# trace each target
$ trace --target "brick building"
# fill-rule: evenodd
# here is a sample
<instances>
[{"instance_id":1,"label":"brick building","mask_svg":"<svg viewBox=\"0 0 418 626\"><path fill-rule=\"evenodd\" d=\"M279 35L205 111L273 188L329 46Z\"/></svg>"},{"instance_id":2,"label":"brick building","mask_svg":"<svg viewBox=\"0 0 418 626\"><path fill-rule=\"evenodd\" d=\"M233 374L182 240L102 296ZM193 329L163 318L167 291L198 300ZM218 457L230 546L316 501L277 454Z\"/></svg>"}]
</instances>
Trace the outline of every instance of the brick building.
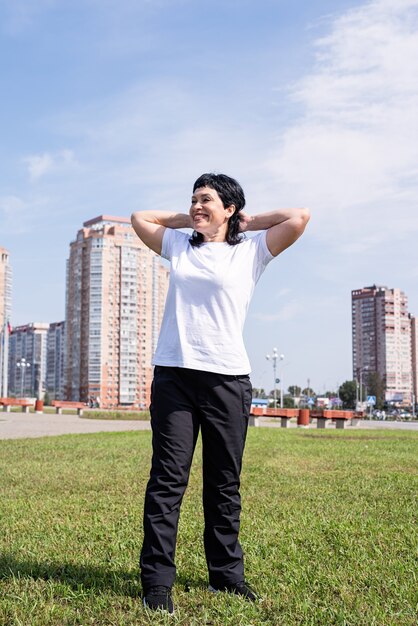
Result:
<instances>
[{"instance_id":1,"label":"brick building","mask_svg":"<svg viewBox=\"0 0 418 626\"><path fill-rule=\"evenodd\" d=\"M9 341L10 326L11 306L12 280L12 274L8 250L0 246L0 397L8 396L8 363Z\"/></svg>"},{"instance_id":2,"label":"brick building","mask_svg":"<svg viewBox=\"0 0 418 626\"><path fill-rule=\"evenodd\" d=\"M66 347L65 396L67 400L93 401L106 408L120 406L146 408L149 402L152 375L151 358L156 346L168 285L169 271L161 262L159 257L143 244L135 234L128 219L103 215L85 222L75 241L70 244L70 254L67 267L66 308Z\"/></svg>"},{"instance_id":3,"label":"brick building","mask_svg":"<svg viewBox=\"0 0 418 626\"><path fill-rule=\"evenodd\" d=\"M408 305L407 296L399 288L389 289L383 286L374 285L352 291L352 329L353 351L353 379L366 381L369 373L377 372L385 382L386 390L386 401L407 404L412 403L413 385L413 371L417 364L413 365L413 350L411 317L408 312Z\"/></svg>"}]
</instances>

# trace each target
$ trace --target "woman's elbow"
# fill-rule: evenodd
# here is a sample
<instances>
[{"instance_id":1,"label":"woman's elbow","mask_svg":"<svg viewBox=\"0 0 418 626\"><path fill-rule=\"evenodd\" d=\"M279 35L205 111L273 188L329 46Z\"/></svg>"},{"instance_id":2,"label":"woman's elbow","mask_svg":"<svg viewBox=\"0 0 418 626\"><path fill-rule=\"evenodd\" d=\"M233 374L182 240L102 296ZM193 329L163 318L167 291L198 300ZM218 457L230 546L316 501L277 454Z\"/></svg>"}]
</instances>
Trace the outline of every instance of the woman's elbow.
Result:
<instances>
[{"instance_id":1,"label":"woman's elbow","mask_svg":"<svg viewBox=\"0 0 418 626\"><path fill-rule=\"evenodd\" d=\"M295 223L295 227L297 232L297 237L300 237L303 233L310 219L310 210L306 208L300 208L299 211L298 218Z\"/></svg>"},{"instance_id":2,"label":"woman's elbow","mask_svg":"<svg viewBox=\"0 0 418 626\"><path fill-rule=\"evenodd\" d=\"M300 213L300 218L304 225L305 227L308 222L309 222L311 214L309 209L305 207L306 208L303 208L299 209Z\"/></svg>"}]
</instances>

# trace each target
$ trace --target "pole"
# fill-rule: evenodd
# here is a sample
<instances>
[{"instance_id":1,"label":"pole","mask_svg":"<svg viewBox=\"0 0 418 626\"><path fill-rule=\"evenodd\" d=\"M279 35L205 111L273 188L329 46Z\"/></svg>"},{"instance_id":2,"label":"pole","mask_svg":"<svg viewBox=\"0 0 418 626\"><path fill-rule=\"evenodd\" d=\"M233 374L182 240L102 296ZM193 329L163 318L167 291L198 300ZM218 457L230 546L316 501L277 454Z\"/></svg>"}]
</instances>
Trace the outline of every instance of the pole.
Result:
<instances>
[{"instance_id":1,"label":"pole","mask_svg":"<svg viewBox=\"0 0 418 626\"><path fill-rule=\"evenodd\" d=\"M268 354L266 355L266 359L268 360L272 360L273 369L274 381L273 396L274 394L274 407L276 410L277 406L277 390L276 386L277 374L277 364L278 352L277 348L273 348L273 350L272 355Z\"/></svg>"},{"instance_id":2,"label":"pole","mask_svg":"<svg viewBox=\"0 0 418 626\"><path fill-rule=\"evenodd\" d=\"M0 394L3 398L8 396L8 373L9 339L9 324L8 320L5 320L2 332L2 345L0 348Z\"/></svg>"},{"instance_id":3,"label":"pole","mask_svg":"<svg viewBox=\"0 0 418 626\"><path fill-rule=\"evenodd\" d=\"M283 367L282 369L282 373L280 385L281 385L280 390L280 407L283 408Z\"/></svg>"},{"instance_id":4,"label":"pole","mask_svg":"<svg viewBox=\"0 0 418 626\"><path fill-rule=\"evenodd\" d=\"M4 324L3 328L0 332L0 396L6 397L7 393L3 392L4 382L4 358L5 344L5 340L6 324Z\"/></svg>"},{"instance_id":5,"label":"pole","mask_svg":"<svg viewBox=\"0 0 418 626\"><path fill-rule=\"evenodd\" d=\"M17 368L20 373L20 397L23 398L24 390L26 381L25 380L26 373L26 369L31 366L31 364L27 362L25 358L21 357L19 361L15 364Z\"/></svg>"},{"instance_id":6,"label":"pole","mask_svg":"<svg viewBox=\"0 0 418 626\"><path fill-rule=\"evenodd\" d=\"M280 383L280 407L283 408L283 388L284 368L284 362L283 364L284 355L282 354L281 353L280 358L282 364L281 368Z\"/></svg>"},{"instance_id":7,"label":"pole","mask_svg":"<svg viewBox=\"0 0 418 626\"><path fill-rule=\"evenodd\" d=\"M357 368L356 371L356 411L359 403L359 368Z\"/></svg>"},{"instance_id":8,"label":"pole","mask_svg":"<svg viewBox=\"0 0 418 626\"><path fill-rule=\"evenodd\" d=\"M276 369L277 359L277 355L273 353L273 363L274 383L274 409L278 408L277 407L277 399L276 380Z\"/></svg>"}]
</instances>

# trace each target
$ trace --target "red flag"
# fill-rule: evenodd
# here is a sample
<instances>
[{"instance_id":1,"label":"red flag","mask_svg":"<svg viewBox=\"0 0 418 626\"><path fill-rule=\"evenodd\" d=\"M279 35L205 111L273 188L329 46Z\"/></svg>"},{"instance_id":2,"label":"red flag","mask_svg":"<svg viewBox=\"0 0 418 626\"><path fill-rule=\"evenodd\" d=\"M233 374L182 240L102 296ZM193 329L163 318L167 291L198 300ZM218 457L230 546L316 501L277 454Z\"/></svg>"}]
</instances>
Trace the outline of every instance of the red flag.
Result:
<instances>
[{"instance_id":1,"label":"red flag","mask_svg":"<svg viewBox=\"0 0 418 626\"><path fill-rule=\"evenodd\" d=\"M7 322L7 326L9 334L9 336L12 332L12 328L9 321Z\"/></svg>"}]
</instances>

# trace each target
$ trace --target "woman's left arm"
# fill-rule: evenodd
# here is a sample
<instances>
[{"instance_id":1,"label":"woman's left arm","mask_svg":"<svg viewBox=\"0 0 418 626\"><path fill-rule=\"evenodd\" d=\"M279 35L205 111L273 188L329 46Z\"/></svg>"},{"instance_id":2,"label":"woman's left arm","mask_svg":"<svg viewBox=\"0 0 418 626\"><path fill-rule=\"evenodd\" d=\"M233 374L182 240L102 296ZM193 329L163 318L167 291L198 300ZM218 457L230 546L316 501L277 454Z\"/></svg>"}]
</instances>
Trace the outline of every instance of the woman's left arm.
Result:
<instances>
[{"instance_id":1,"label":"woman's left arm","mask_svg":"<svg viewBox=\"0 0 418 626\"><path fill-rule=\"evenodd\" d=\"M241 220L241 231L252 231L267 230L266 241L269 250L272 255L276 256L295 242L303 233L310 218L310 213L308 209L304 208L295 208L291 209L281 209L274 211L253 216L242 213L240 216Z\"/></svg>"}]
</instances>

